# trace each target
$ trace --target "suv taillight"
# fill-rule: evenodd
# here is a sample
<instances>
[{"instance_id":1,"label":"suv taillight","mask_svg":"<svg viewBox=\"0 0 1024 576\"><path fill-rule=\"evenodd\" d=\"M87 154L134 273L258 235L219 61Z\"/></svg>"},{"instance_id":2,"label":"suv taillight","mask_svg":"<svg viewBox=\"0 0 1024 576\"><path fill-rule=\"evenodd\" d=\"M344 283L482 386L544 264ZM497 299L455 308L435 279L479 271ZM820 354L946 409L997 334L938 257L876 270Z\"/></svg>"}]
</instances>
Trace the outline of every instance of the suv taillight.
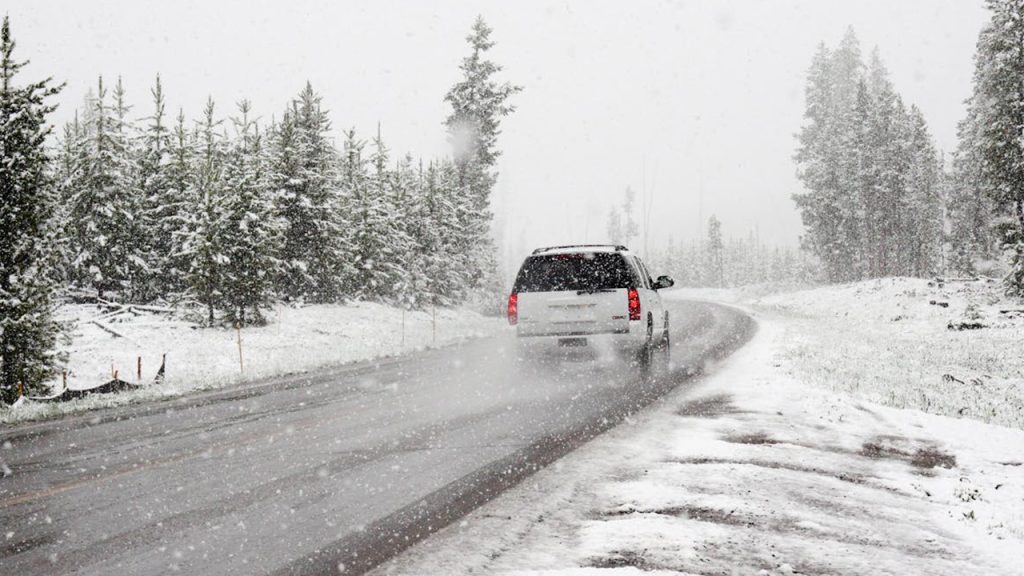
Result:
<instances>
[{"instance_id":1,"label":"suv taillight","mask_svg":"<svg viewBox=\"0 0 1024 576\"><path fill-rule=\"evenodd\" d=\"M628 302L629 320L641 320L641 308L639 295L637 289L631 287L628 292Z\"/></svg>"},{"instance_id":2,"label":"suv taillight","mask_svg":"<svg viewBox=\"0 0 1024 576\"><path fill-rule=\"evenodd\" d=\"M518 309L517 305L518 301L518 297L516 292L512 292L508 298L507 311L508 321L510 325L516 325L518 320Z\"/></svg>"}]
</instances>

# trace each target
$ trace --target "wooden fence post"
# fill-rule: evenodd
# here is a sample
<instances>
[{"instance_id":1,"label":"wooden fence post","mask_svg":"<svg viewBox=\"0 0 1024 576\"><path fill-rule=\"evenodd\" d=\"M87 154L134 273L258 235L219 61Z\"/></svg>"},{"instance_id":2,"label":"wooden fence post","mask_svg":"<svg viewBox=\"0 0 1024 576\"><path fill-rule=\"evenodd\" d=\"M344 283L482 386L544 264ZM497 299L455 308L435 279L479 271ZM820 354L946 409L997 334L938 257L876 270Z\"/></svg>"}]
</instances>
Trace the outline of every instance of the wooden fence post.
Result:
<instances>
[{"instance_id":1,"label":"wooden fence post","mask_svg":"<svg viewBox=\"0 0 1024 576\"><path fill-rule=\"evenodd\" d=\"M239 358L240 369L240 373L244 375L244 368L243 353L241 337L240 332L240 323L235 324L237 338L237 342Z\"/></svg>"}]
</instances>

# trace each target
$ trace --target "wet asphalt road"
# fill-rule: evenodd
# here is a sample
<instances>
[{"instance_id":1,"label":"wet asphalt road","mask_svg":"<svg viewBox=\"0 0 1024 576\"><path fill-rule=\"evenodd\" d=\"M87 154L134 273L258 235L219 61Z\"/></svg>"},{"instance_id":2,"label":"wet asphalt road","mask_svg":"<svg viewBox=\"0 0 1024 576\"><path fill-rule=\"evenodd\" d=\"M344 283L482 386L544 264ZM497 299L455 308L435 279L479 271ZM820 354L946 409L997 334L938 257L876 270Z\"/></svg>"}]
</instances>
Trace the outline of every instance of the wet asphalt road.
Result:
<instances>
[{"instance_id":1,"label":"wet asphalt road","mask_svg":"<svg viewBox=\"0 0 1024 576\"><path fill-rule=\"evenodd\" d=\"M314 574L361 573L468 512L680 384L685 386L706 362L726 355L750 338L754 322L736 310L699 302L667 302L672 316L672 367L645 378L626 365L583 357L567 361L516 361L512 336L491 338L377 363L367 363L198 394L189 398L109 410L2 430L2 455L14 473L0 480L0 573L22 576L64 574Z\"/></svg>"}]
</instances>

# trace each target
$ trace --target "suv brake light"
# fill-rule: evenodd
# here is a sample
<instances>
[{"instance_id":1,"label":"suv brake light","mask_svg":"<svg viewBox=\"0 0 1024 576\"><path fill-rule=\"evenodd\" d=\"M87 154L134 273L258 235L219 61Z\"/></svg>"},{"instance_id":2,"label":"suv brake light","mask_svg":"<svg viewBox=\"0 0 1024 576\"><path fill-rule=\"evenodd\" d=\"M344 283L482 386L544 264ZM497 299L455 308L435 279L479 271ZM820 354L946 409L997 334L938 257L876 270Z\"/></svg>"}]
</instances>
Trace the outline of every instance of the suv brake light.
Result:
<instances>
[{"instance_id":1,"label":"suv brake light","mask_svg":"<svg viewBox=\"0 0 1024 576\"><path fill-rule=\"evenodd\" d=\"M641 320L641 309L639 295L636 288L630 288L628 292L628 302L629 320Z\"/></svg>"},{"instance_id":2,"label":"suv brake light","mask_svg":"<svg viewBox=\"0 0 1024 576\"><path fill-rule=\"evenodd\" d=\"M512 292L508 298L507 311L508 321L510 325L516 325L518 320L518 309L517 305L518 301L518 296L516 292Z\"/></svg>"}]
</instances>

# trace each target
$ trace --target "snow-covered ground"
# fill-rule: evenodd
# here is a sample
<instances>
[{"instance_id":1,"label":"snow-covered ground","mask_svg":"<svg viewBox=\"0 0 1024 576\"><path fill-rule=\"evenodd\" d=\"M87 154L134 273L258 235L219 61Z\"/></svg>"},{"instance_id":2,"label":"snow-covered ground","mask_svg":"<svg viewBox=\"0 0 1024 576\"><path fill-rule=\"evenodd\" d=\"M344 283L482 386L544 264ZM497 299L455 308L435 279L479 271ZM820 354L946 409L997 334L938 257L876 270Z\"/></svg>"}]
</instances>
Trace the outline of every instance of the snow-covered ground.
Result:
<instances>
[{"instance_id":1,"label":"snow-covered ground","mask_svg":"<svg viewBox=\"0 0 1024 576\"><path fill-rule=\"evenodd\" d=\"M932 280L893 278L772 295L752 300L752 305L770 319L786 326L783 355L790 373L801 381L890 406L914 408L937 414L967 417L1024 429L1024 303L1003 297L999 283L992 281Z\"/></svg>"},{"instance_id":2,"label":"snow-covered ground","mask_svg":"<svg viewBox=\"0 0 1024 576\"><path fill-rule=\"evenodd\" d=\"M149 313L122 314L100 322L123 336L117 338L89 320L103 316L103 311L88 305L67 306L63 313L76 321L70 346L68 388L76 389L90 388L110 380L115 370L119 378L134 383L138 378L138 362L141 357L143 390L117 394L97 395L65 403L26 402L14 409L0 406L0 424L185 394L191 391L323 367L395 355L494 333L505 325L503 319L488 318L467 310L436 309L436 316L430 311L407 312L379 304L361 302L348 305L281 306L269 313L267 326L246 328L240 331L242 359L239 363L239 334L233 329L198 328L189 323ZM165 352L167 356L165 383L151 385Z\"/></svg>"},{"instance_id":3,"label":"snow-covered ground","mask_svg":"<svg viewBox=\"0 0 1024 576\"><path fill-rule=\"evenodd\" d=\"M653 408L599 438L377 570L377 574L595 574L599 573L768 574L1023 574L1024 565L1024 431L980 421L1020 422L997 408L995 417L965 411L962 419L863 400L867 395L897 406L910 404L933 374L954 373L969 390L935 386L921 406L940 413L969 398L971 407L998 405L987 382L1002 382L1005 390L1019 386L1020 327L998 311L1012 306L984 284L928 286L926 281L890 280L772 295L732 293L757 318L760 328L753 341L698 383L680 388ZM973 300L990 328L970 331L972 352L956 348L968 342L946 322L961 318ZM985 384L971 384L972 370L989 375ZM941 295L949 308L927 303ZM858 386L843 384L845 378L858 378Z\"/></svg>"}]
</instances>

